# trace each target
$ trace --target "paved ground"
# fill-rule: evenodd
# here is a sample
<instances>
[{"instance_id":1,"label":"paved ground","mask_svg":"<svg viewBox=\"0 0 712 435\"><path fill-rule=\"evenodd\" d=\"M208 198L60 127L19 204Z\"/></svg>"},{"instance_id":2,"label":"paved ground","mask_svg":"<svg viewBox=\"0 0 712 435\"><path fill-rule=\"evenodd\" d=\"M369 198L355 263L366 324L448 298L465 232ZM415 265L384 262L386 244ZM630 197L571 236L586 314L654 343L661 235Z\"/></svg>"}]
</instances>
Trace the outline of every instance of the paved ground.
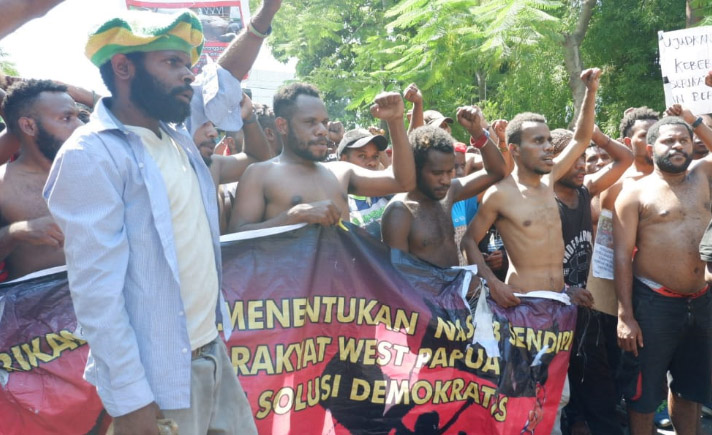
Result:
<instances>
[{"instance_id":1,"label":"paved ground","mask_svg":"<svg viewBox=\"0 0 712 435\"><path fill-rule=\"evenodd\" d=\"M702 433L706 435L708 435L712 434L712 419L707 417L702 419ZM656 434L673 435L676 433L672 430L662 430L659 429Z\"/></svg>"},{"instance_id":2,"label":"paved ground","mask_svg":"<svg viewBox=\"0 0 712 435\"><path fill-rule=\"evenodd\" d=\"M712 435L712 418L708 417L704 417L706 418L702 418L702 435ZM671 429L667 429L663 430L658 428L657 433L659 435L675 435L675 432ZM624 431L625 435L629 435L627 428Z\"/></svg>"}]
</instances>

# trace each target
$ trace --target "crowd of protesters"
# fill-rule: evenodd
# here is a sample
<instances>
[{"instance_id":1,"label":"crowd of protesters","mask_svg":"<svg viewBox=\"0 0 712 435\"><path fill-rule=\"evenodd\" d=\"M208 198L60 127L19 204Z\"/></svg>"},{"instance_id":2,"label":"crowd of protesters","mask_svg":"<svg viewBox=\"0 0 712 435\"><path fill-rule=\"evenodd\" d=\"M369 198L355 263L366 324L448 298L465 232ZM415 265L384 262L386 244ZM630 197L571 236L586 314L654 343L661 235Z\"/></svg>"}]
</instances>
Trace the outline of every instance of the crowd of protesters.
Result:
<instances>
[{"instance_id":1,"label":"crowd of protesters","mask_svg":"<svg viewBox=\"0 0 712 435\"><path fill-rule=\"evenodd\" d=\"M595 126L595 105L601 70L594 68L581 72L586 93L573 129L551 129L543 115L528 112L490 122L479 107L440 107L412 84L401 92L383 92L374 99L370 112L388 131L370 125L349 129L330 117L316 85L289 83L275 94L272 107L251 102L239 83L252 66L282 1L265 0L251 22L236 36L219 60L196 75L192 70L203 47L202 28L194 13L164 14L137 12L103 23L88 39L85 52L98 69L110 94L102 98L92 91L54 81L1 76L3 128L0 147L0 280L12 280L43 269L66 265L74 309L91 349L85 376L96 388L118 434L156 434L156 420L171 419L186 433L257 433L251 413L215 325L223 316L219 235L300 223L330 226L348 220L384 243L440 268L477 264L479 278L471 290L484 288L498 305L512 308L521 302L518 295L537 290L565 292L578 307L575 345L554 433L621 435L625 424L633 434L652 434L654 422L683 434L700 433L701 410L712 401L712 298L706 282L712 280L712 231L708 226L712 218L712 117L676 105L659 112L644 106L621 113L620 131L612 138ZM597 224L603 210L612 213L617 316L599 311L587 288ZM12 11L12 21L21 22L44 11ZM469 137L453 138L451 127L457 121ZM18 25L0 29L3 36Z\"/></svg>"}]
</instances>

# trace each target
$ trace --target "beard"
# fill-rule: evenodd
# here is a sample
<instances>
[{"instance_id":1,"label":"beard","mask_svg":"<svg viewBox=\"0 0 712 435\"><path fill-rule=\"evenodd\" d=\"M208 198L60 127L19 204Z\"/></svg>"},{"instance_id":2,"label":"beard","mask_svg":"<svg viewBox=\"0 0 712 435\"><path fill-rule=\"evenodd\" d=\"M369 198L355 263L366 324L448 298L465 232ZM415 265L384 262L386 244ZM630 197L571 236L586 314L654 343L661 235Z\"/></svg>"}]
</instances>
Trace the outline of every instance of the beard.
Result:
<instances>
[{"instance_id":1,"label":"beard","mask_svg":"<svg viewBox=\"0 0 712 435\"><path fill-rule=\"evenodd\" d=\"M36 143L39 150L48 160L53 162L57 153L64 141L48 132L38 120L37 123L38 133L36 139Z\"/></svg>"},{"instance_id":2,"label":"beard","mask_svg":"<svg viewBox=\"0 0 712 435\"><path fill-rule=\"evenodd\" d=\"M693 159L691 155L684 152L680 153L686 158L685 162L681 166L677 166L670 161L671 155L677 153L667 153L663 155L655 155L655 164L661 171L669 173L676 174L681 173L687 170L689 166Z\"/></svg>"},{"instance_id":3,"label":"beard","mask_svg":"<svg viewBox=\"0 0 712 435\"><path fill-rule=\"evenodd\" d=\"M315 144L322 143L318 141L301 142L294 134L290 124L286 143L291 150L295 154L301 158L311 161L320 162L325 161L328 156L328 150L322 155L318 155L311 152L309 146Z\"/></svg>"},{"instance_id":4,"label":"beard","mask_svg":"<svg viewBox=\"0 0 712 435\"><path fill-rule=\"evenodd\" d=\"M141 62L135 62L136 72L130 86L130 98L133 103L144 111L149 116L158 120L171 123L182 123L190 114L190 104L182 101L176 98L177 95L186 91L192 91L192 87L188 84L170 89L163 85L156 77L152 75L146 70Z\"/></svg>"}]
</instances>

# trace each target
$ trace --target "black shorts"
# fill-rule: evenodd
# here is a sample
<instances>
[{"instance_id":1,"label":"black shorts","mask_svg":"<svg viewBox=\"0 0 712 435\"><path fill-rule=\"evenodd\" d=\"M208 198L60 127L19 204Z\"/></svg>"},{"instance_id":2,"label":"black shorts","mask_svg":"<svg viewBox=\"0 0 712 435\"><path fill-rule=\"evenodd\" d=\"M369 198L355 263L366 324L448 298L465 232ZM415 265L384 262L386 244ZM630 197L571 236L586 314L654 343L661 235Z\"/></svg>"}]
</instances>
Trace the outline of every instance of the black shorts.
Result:
<instances>
[{"instance_id":1,"label":"black shorts","mask_svg":"<svg viewBox=\"0 0 712 435\"><path fill-rule=\"evenodd\" d=\"M699 403L708 403L712 397L712 292L708 291L697 298L672 297L660 295L637 279L633 280L633 301L634 315L642 331L644 347L638 349L639 354L637 358L631 353L625 352L622 358L619 376L628 405L631 409L640 413L653 413L665 398L664 384L668 371L671 379L669 385L673 393L685 399Z\"/></svg>"}]
</instances>

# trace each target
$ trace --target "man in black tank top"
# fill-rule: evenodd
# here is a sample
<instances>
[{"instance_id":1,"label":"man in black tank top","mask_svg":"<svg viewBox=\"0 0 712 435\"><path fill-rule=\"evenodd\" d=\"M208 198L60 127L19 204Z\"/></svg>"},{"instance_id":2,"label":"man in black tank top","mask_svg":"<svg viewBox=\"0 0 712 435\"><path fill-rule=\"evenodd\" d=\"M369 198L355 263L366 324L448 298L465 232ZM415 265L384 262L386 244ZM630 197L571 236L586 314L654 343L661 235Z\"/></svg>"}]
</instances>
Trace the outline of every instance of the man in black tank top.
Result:
<instances>
[{"instance_id":1,"label":"man in black tank top","mask_svg":"<svg viewBox=\"0 0 712 435\"><path fill-rule=\"evenodd\" d=\"M574 345L570 360L569 375L571 398L566 410L568 425L572 429L588 427L591 434L622 435L622 430L615 413L616 399L616 390L608 354L619 355L616 339L616 318L586 307L579 306ZM607 137L596 128L592 139L611 155L613 161L594 174L586 175L585 156L581 155L566 175L555 183L554 189L561 220L564 245L564 279L567 286L585 288L593 250L593 232L591 212L591 198L612 185L633 161L633 155L624 145ZM567 146L573 137L573 132L557 129L552 132L553 142L558 152Z\"/></svg>"}]
</instances>

